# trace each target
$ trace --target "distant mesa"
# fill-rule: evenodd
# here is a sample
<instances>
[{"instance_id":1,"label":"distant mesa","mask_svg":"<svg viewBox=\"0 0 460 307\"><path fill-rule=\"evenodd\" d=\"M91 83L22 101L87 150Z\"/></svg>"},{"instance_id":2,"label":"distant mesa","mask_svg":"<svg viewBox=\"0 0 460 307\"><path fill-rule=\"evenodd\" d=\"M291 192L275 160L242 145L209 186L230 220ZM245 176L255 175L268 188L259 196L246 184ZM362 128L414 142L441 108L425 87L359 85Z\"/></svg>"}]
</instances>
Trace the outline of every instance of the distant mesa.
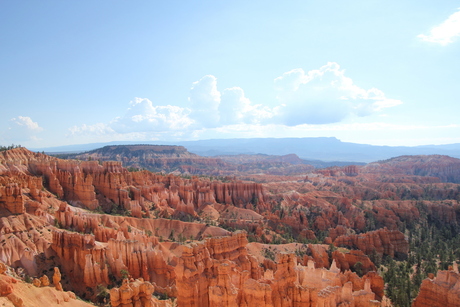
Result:
<instances>
[{"instance_id":1,"label":"distant mesa","mask_svg":"<svg viewBox=\"0 0 460 307\"><path fill-rule=\"evenodd\" d=\"M135 169L139 170L144 169L151 171L169 173L174 172L192 174L200 174L206 171L210 172L217 167L224 167L226 163L217 158L212 158L202 157L192 153L188 152L186 148L182 146L141 144L139 145L112 145L82 153L76 154L67 154L57 155L61 158L82 160L87 161L115 161L122 162L123 166L131 169Z\"/></svg>"},{"instance_id":2,"label":"distant mesa","mask_svg":"<svg viewBox=\"0 0 460 307\"><path fill-rule=\"evenodd\" d=\"M123 166L133 170L140 170L144 169L149 171L188 175L230 176L236 173L255 173L266 172L269 174L279 174L283 173L288 174L311 171L315 168L309 162L301 159L296 154L290 154L281 156L261 155L241 155L225 156L205 157L189 152L184 146L162 145L153 145L143 144L141 145L112 145L82 153L76 154L61 154L56 156L60 158L71 159L76 159L86 161L115 161L122 162ZM319 166L318 160L313 163Z\"/></svg>"},{"instance_id":3,"label":"distant mesa","mask_svg":"<svg viewBox=\"0 0 460 307\"><path fill-rule=\"evenodd\" d=\"M307 137L305 138L259 138L237 139L220 139L189 141L165 142L145 142L145 144L172 145L177 145L184 146L189 152L203 156L216 156L245 154L249 155L260 154L280 156L292 154L295 154L302 159L312 161L320 160L327 162L334 162L334 165L339 165L337 161L348 163L367 163L399 156L410 155L446 155L460 159L460 144L415 146L381 146L343 142L335 138L313 137ZM63 153L77 153L111 145L135 145L135 142L113 142L109 143L102 143L75 145L47 148L41 148L31 149L34 151L44 152L52 154Z\"/></svg>"},{"instance_id":4,"label":"distant mesa","mask_svg":"<svg viewBox=\"0 0 460 307\"><path fill-rule=\"evenodd\" d=\"M141 144L139 145L116 145L104 146L104 147L79 154L76 154L73 156L82 157L113 156L124 157L138 157L146 155L154 156L158 157L175 155L188 156L197 156L197 155L189 153L186 148L182 146L166 145L159 145Z\"/></svg>"}]
</instances>

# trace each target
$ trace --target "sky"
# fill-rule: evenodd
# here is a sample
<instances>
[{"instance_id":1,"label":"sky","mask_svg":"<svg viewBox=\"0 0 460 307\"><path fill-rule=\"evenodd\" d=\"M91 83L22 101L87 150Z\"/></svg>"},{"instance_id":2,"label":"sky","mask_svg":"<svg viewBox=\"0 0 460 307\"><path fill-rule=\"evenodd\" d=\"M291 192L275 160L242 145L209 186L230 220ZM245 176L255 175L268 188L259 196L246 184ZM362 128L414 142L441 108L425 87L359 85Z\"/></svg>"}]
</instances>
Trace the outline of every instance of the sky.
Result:
<instances>
[{"instance_id":1,"label":"sky","mask_svg":"<svg viewBox=\"0 0 460 307\"><path fill-rule=\"evenodd\" d=\"M33 148L116 141L175 141L232 138L273 137L337 137L340 141L375 145L407 146L460 143L460 1L309 1L238 1L120 1L116 0L48 1L18 1L0 1L0 145L18 144Z\"/></svg>"}]
</instances>

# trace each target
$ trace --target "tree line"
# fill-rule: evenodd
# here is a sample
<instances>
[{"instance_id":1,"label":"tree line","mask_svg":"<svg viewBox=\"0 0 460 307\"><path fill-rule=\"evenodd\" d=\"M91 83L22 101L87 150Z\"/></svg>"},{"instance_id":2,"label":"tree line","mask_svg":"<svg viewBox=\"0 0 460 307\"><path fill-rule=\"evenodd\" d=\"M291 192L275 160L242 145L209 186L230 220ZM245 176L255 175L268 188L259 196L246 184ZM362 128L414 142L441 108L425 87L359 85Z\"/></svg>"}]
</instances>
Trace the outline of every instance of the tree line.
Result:
<instances>
[{"instance_id":1,"label":"tree line","mask_svg":"<svg viewBox=\"0 0 460 307\"><path fill-rule=\"evenodd\" d=\"M19 145L11 144L13 145L5 146L1 146L0 144L0 151L4 151L16 148L20 148L23 146Z\"/></svg>"}]
</instances>

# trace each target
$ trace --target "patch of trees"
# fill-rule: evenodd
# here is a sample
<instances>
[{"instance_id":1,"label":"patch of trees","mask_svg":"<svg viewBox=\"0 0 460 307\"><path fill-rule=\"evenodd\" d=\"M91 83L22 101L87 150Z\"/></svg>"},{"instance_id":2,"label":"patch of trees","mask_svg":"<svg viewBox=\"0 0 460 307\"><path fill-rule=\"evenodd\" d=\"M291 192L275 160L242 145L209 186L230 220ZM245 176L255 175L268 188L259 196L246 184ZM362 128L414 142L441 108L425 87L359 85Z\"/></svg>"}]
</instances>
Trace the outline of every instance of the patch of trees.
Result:
<instances>
[{"instance_id":1,"label":"patch of trees","mask_svg":"<svg viewBox=\"0 0 460 307\"><path fill-rule=\"evenodd\" d=\"M386 294L391 300L395 306L411 306L413 300L417 296L422 280L426 278L430 273L436 275L438 270L447 270L452 263L460 259L460 228L457 223L453 224L443 223L434 216L427 212L426 207L418 205L420 213L420 219L411 223L404 223L404 227L403 231L408 235L410 250L407 260L403 261L396 261L388 257L384 258L381 268L386 285Z\"/></svg>"},{"instance_id":2,"label":"patch of trees","mask_svg":"<svg viewBox=\"0 0 460 307\"><path fill-rule=\"evenodd\" d=\"M4 151L16 148L20 148L23 146L19 145L11 144L13 145L7 146L0 146L0 152L3 151Z\"/></svg>"}]
</instances>

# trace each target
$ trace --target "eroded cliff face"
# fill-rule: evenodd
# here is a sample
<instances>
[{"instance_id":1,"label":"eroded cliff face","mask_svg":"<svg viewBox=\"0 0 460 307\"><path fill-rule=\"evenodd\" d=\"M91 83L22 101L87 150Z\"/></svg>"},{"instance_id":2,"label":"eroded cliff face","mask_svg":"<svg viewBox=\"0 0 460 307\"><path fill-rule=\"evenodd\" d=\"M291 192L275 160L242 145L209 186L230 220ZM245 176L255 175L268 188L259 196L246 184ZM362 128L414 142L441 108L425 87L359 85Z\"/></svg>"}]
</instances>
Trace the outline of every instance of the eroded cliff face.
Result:
<instances>
[{"instance_id":1,"label":"eroded cliff face","mask_svg":"<svg viewBox=\"0 0 460 307\"><path fill-rule=\"evenodd\" d=\"M460 306L460 276L457 264L456 263L448 270L442 271L438 271L436 277L431 276L423 281L418 295L411 306L416 307L430 307L453 306L453 307Z\"/></svg>"},{"instance_id":2,"label":"eroded cliff face","mask_svg":"<svg viewBox=\"0 0 460 307\"><path fill-rule=\"evenodd\" d=\"M400 183L392 183L382 193L381 186L388 183L376 183L370 180L374 175L362 174L357 167L348 167L340 171L311 174L306 178L283 178L265 184L235 180L224 182L202 178L185 179L174 175L155 174L147 171L130 172L119 162L77 161L57 159L20 148L0 153L0 260L32 277L47 275L51 281L53 268L57 266L62 274L61 286L64 290L71 289L87 299L95 299L99 296L97 285L115 286L113 304L136 304L166 306L173 300L159 300L152 295L174 298L179 306L248 306L256 304L267 306L377 306L383 295L383 279L374 272L375 266L366 254L376 253L392 257L407 254L408 246L403 234L397 230L401 223L416 219L422 209L443 222L456 223L457 202L421 201L417 203L399 198L402 192ZM420 183L404 183L411 193L421 189ZM430 182L433 190L421 193L437 193L447 186L438 186ZM386 200L372 199L375 195L394 195ZM352 273L360 262L361 277ZM372 214L374 231L368 221ZM357 250L334 249L344 246ZM248 244L248 238L259 242ZM242 228L247 232L234 232ZM311 244L315 241L326 245Z\"/></svg>"},{"instance_id":3,"label":"eroded cliff face","mask_svg":"<svg viewBox=\"0 0 460 307\"><path fill-rule=\"evenodd\" d=\"M125 306L137 306L142 307L146 306L151 307L171 307L175 304L168 300L160 300L153 296L155 288L150 282L146 281L145 282L142 278L134 280L124 279L121 287L117 288L112 288L110 291L110 301L112 307Z\"/></svg>"},{"instance_id":4,"label":"eroded cliff face","mask_svg":"<svg viewBox=\"0 0 460 307\"><path fill-rule=\"evenodd\" d=\"M234 205L241 207L255 202L263 204L264 200L264 192L261 185L255 183L233 182L226 183L195 178L185 179L172 175L164 175L151 173L146 171L130 172L122 166L122 162L107 161L100 164L96 161L84 161L55 159L48 156L31 152L23 148L18 148L1 153L2 167L0 171L3 175L0 190L0 203L13 213L22 213L24 201L21 194L21 188L30 189L32 198L39 198L41 189L46 188L52 193L73 205L92 210L99 208L109 213L118 210L128 211L135 217L149 217L156 208L160 215L197 216L203 207L217 203ZM15 180L17 173L21 174L20 178Z\"/></svg>"},{"instance_id":5,"label":"eroded cliff face","mask_svg":"<svg viewBox=\"0 0 460 307\"><path fill-rule=\"evenodd\" d=\"M403 257L407 255L409 250L409 245L403 233L399 231L390 231L385 228L376 231L368 232L363 234L347 235L339 236L334 240L333 244L337 246L343 246L351 248L355 248L360 250L367 254L375 253L392 257L392 258L396 256Z\"/></svg>"}]
</instances>

